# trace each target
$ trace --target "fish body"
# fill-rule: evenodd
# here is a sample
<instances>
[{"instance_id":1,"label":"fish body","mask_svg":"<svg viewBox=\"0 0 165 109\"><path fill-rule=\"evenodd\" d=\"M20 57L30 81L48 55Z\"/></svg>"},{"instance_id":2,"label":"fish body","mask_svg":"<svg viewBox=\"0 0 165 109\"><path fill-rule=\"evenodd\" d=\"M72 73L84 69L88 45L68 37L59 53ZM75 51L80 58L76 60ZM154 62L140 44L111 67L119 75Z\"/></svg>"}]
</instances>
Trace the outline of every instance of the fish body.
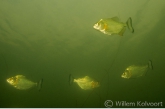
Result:
<instances>
[{"instance_id":1,"label":"fish body","mask_svg":"<svg viewBox=\"0 0 165 109\"><path fill-rule=\"evenodd\" d=\"M37 84L37 82L33 82L27 79L25 76L21 75L17 75L15 76L7 79L7 81L8 83L17 89L22 90L26 90L36 86L38 86L39 90L41 89L42 81L44 80L40 80Z\"/></svg>"},{"instance_id":2,"label":"fish body","mask_svg":"<svg viewBox=\"0 0 165 109\"><path fill-rule=\"evenodd\" d=\"M133 34L134 30L132 26L132 21L131 17L128 19L126 23L120 22L118 17L112 17L114 18L110 18L102 19L95 24L94 24L93 28L100 31L101 32L108 35L119 34L117 35L123 36L123 35L125 31L126 27L128 27L128 28Z\"/></svg>"},{"instance_id":3,"label":"fish body","mask_svg":"<svg viewBox=\"0 0 165 109\"><path fill-rule=\"evenodd\" d=\"M149 69L153 69L152 63L150 60L147 65L138 66L136 65L132 65L126 68L124 72L121 76L123 78L128 78L126 79L132 78L136 78L146 75L146 74L148 70Z\"/></svg>"},{"instance_id":4,"label":"fish body","mask_svg":"<svg viewBox=\"0 0 165 109\"><path fill-rule=\"evenodd\" d=\"M91 78L88 76L86 76L83 78L74 79L74 83L75 81L80 87L81 88L85 90L88 90L93 89L100 86L99 82L95 81Z\"/></svg>"}]
</instances>

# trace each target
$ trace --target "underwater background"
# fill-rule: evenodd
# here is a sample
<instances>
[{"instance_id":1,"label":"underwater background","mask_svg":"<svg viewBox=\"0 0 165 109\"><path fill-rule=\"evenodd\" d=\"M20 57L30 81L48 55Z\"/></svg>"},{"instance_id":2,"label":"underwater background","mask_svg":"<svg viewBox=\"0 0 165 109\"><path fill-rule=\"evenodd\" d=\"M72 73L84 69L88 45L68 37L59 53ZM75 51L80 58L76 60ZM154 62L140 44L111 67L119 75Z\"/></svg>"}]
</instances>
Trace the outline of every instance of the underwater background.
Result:
<instances>
[{"instance_id":1,"label":"underwater background","mask_svg":"<svg viewBox=\"0 0 165 109\"><path fill-rule=\"evenodd\" d=\"M159 102L163 102L163 108L165 105L165 51L165 0L0 0L0 107L82 107L105 107L104 104L105 100L135 102L138 101ZM115 35L108 36L94 29L93 25L102 18L110 18L118 16L122 22L126 22L130 16L132 19L132 23L135 31L132 33L127 29L123 36ZM43 78L43 86L41 91L39 91L35 88L28 90L20 90L16 89L7 83L6 79L19 74L24 75L30 80L36 82ZM129 65L138 64L147 64L148 60L152 60L153 66L154 69L149 71L146 76L135 79L127 79L121 78L121 75ZM75 82L70 86L68 81L69 77L70 73L76 78L80 78L86 76L92 77L100 82L100 87L93 90L82 90Z\"/></svg>"}]
</instances>

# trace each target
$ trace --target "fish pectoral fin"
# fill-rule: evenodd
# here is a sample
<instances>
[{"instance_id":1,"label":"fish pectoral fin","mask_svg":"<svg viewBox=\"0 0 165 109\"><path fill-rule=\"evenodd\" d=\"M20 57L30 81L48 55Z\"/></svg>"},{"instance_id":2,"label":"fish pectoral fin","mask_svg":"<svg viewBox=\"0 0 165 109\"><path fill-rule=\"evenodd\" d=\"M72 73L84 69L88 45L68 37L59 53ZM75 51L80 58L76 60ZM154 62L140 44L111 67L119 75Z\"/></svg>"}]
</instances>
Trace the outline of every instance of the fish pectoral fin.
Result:
<instances>
[{"instance_id":1,"label":"fish pectoral fin","mask_svg":"<svg viewBox=\"0 0 165 109\"><path fill-rule=\"evenodd\" d=\"M124 36L123 35L126 29L126 27L125 27L118 33L120 36Z\"/></svg>"},{"instance_id":2,"label":"fish pectoral fin","mask_svg":"<svg viewBox=\"0 0 165 109\"><path fill-rule=\"evenodd\" d=\"M107 24L104 24L103 30L105 31L108 27Z\"/></svg>"}]
</instances>

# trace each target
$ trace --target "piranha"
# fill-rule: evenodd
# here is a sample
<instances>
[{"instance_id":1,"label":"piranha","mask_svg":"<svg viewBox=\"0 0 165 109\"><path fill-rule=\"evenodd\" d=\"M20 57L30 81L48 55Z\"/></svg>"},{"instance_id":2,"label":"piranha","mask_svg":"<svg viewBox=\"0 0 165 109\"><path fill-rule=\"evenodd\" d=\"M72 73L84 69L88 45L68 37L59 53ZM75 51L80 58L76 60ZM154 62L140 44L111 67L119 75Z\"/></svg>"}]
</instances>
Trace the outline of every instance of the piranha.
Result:
<instances>
[{"instance_id":1,"label":"piranha","mask_svg":"<svg viewBox=\"0 0 165 109\"><path fill-rule=\"evenodd\" d=\"M145 76L147 72L149 69L153 69L152 62L150 59L148 62L148 64L140 66L136 65L132 65L126 68L124 72L121 76L123 78L129 79L132 78L137 78L143 76Z\"/></svg>"},{"instance_id":2,"label":"piranha","mask_svg":"<svg viewBox=\"0 0 165 109\"><path fill-rule=\"evenodd\" d=\"M16 75L16 76L8 78L7 81L8 83L17 89L22 90L26 90L36 86L36 88L37 86L39 91L40 91L42 87L43 79L42 79L38 82L33 82L27 79L25 76L21 75Z\"/></svg>"},{"instance_id":3,"label":"piranha","mask_svg":"<svg viewBox=\"0 0 165 109\"><path fill-rule=\"evenodd\" d=\"M75 79L74 78L73 82L76 82L79 86L81 89L88 90L96 88L100 86L100 83L96 81L88 76L84 76L86 77Z\"/></svg>"},{"instance_id":4,"label":"piranha","mask_svg":"<svg viewBox=\"0 0 165 109\"><path fill-rule=\"evenodd\" d=\"M126 26L133 34L134 30L132 25L132 21L131 17L129 17L126 23L120 22L119 18L117 17L111 17L113 18L108 18L102 19L95 24L94 24L93 28L100 31L101 32L108 35L119 34L117 35L123 36L124 33L126 29Z\"/></svg>"}]
</instances>

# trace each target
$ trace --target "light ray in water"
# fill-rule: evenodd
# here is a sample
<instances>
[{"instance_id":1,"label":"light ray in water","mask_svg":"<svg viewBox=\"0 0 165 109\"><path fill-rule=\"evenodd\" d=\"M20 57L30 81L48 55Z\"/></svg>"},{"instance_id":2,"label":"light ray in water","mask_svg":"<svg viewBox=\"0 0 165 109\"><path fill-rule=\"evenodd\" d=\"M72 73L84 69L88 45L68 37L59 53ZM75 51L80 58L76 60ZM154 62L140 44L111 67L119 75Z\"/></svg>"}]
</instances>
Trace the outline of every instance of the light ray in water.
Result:
<instances>
[{"instance_id":1,"label":"light ray in water","mask_svg":"<svg viewBox=\"0 0 165 109\"><path fill-rule=\"evenodd\" d=\"M108 90L109 92L109 86L110 88L109 83L110 85L109 73L111 70L111 69L113 66L115 62L121 48L122 38L123 40L122 36L120 39L119 46L117 49L117 53L116 51L115 56L112 61L112 62L109 63L110 66L109 67L106 71L105 69L105 74L103 76L100 80L100 84L101 86L107 75L108 80L107 87L106 95L105 93L104 96L107 97L103 100L107 100L109 96L108 93L109 95ZM85 105L88 101L89 97L91 97L94 92L99 93L97 94L99 102L99 107L102 107L101 103L102 104L105 102L103 101L102 101L101 97L102 99L101 94L101 89L100 88L102 87L99 87L98 90L94 89L92 89L91 93L90 91L87 97L83 102L81 108L84 107L85 107Z\"/></svg>"},{"instance_id":2,"label":"light ray in water","mask_svg":"<svg viewBox=\"0 0 165 109\"><path fill-rule=\"evenodd\" d=\"M102 19L96 23L93 27L94 27L94 29L98 30L103 33L109 35L117 34L118 35L123 36L124 32L125 32L126 26L133 34L134 32L134 30L132 25L132 21L131 17L129 17L126 23L124 23L120 22L118 17L114 17L112 18ZM109 86L110 88L109 83L110 85L109 73L112 69L113 65L114 65L116 60L121 48L123 37L120 37L120 40L119 45L116 52L114 57L112 61L111 63L110 61L109 65L108 63L109 67L106 71L105 69L106 73L103 76L100 82L101 84L103 81L103 79L104 81L107 74L108 82L107 90L106 99L108 99L109 95ZM89 94L88 98L90 96Z\"/></svg>"},{"instance_id":3,"label":"light ray in water","mask_svg":"<svg viewBox=\"0 0 165 109\"><path fill-rule=\"evenodd\" d=\"M96 26L96 24L95 23L94 28L99 30L105 34L110 35L116 34L122 36L123 36L126 26L133 34L134 32L134 30L132 25L132 21L131 17L129 18L128 19L126 23L123 23L119 21L118 17L112 17L114 18L103 19L103 21L99 21ZM122 46L121 46L123 41L123 37L120 37L120 40L119 45L116 52L114 57L112 61L111 63L110 61L109 65L108 63L109 67L106 71L108 73L104 73L106 74L102 77L101 81L105 80L105 76L107 75L108 81L107 93L106 98L107 96L106 100L107 99L109 95L108 90L109 92L109 86L110 88L109 84L110 82L109 75L109 71L110 73L112 69L119 54L120 50Z\"/></svg>"},{"instance_id":4,"label":"light ray in water","mask_svg":"<svg viewBox=\"0 0 165 109\"><path fill-rule=\"evenodd\" d=\"M119 47L118 47L114 57L112 61L111 63L110 61L109 65L108 63L109 67L107 70L104 71L106 71L105 76L104 74L101 80L102 82L105 78L107 74L108 82L107 93L106 97L108 97L109 95L108 96L109 92L108 94L109 89L109 85L110 81L109 77L109 73L112 69L113 65L114 65L118 55L120 51L121 47L122 39L124 38L120 38ZM106 98L106 99L107 99L108 98Z\"/></svg>"},{"instance_id":5,"label":"light ray in water","mask_svg":"<svg viewBox=\"0 0 165 109\"><path fill-rule=\"evenodd\" d=\"M103 33L109 35L117 34L118 35L123 36L123 35L125 31L126 27L127 27L133 34L134 30L132 26L132 21L131 17L129 18L128 19L126 23L124 23L120 22L118 18L117 17L113 17L113 18L102 19L93 26L94 29L98 30ZM108 99L109 93L108 93L110 85L109 87L110 80L109 77L109 72L111 71L114 64L116 60L118 55L121 48L121 45L123 37L120 37L120 40L119 45L115 54L115 56L112 61L111 63L110 61L109 65L108 63L109 67L106 71L105 69L106 73L103 76L100 82L101 83L105 80L105 76L107 75L108 81L108 85L107 90L106 99ZM81 108L82 106L83 108L85 104L89 98L96 89L93 89L88 95L87 97L82 104ZM98 93L99 97L100 103L101 105L101 93L99 89L99 95ZM69 81L72 83L70 80Z\"/></svg>"},{"instance_id":6,"label":"light ray in water","mask_svg":"<svg viewBox=\"0 0 165 109\"><path fill-rule=\"evenodd\" d=\"M3 58L5 62L6 68L6 72L8 72L8 65L5 58L3 54L0 55L3 57Z\"/></svg>"},{"instance_id":7,"label":"light ray in water","mask_svg":"<svg viewBox=\"0 0 165 109\"><path fill-rule=\"evenodd\" d=\"M97 99L99 103L99 107L101 107L101 101L100 88L98 90L94 89L90 91L92 92L89 92L88 96L86 98L83 103L82 102L81 108L85 108L84 107L87 102L88 101L90 101L87 99L90 99L88 98L92 96L92 94L96 94L93 96L97 96L98 99ZM96 104L95 102L96 105L94 106L98 106L97 102Z\"/></svg>"}]
</instances>

